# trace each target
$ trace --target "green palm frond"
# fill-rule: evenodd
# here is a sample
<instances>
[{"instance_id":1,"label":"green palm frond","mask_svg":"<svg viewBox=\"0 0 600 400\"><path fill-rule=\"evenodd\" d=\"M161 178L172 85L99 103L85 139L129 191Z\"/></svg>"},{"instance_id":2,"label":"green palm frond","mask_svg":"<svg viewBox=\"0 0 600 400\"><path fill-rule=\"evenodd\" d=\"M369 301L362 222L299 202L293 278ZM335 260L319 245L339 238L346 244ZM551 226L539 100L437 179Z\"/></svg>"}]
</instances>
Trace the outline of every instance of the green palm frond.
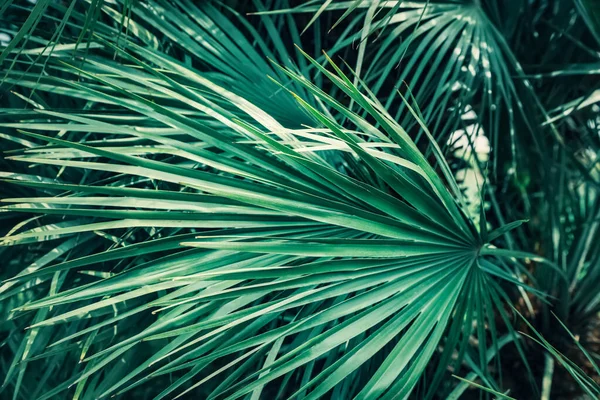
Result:
<instances>
[{"instance_id":1,"label":"green palm frond","mask_svg":"<svg viewBox=\"0 0 600 400\"><path fill-rule=\"evenodd\" d=\"M560 112L578 102L579 95L570 93L568 87L576 87L576 81L556 82L558 74L550 75L549 92L541 92L536 82L531 81L529 61L540 58L536 48L542 47L548 63L556 62L568 68L575 63L595 64L598 60L597 47L585 40L589 33L579 21L575 4L558 1L551 13L572 17L555 18L565 26L547 26L543 13L548 4L539 7L519 1L512 1L505 5L495 1L419 1L415 2L377 1L338 1L334 2L311 2L293 7L274 7L264 15L307 14L323 16L326 11L336 13L346 10L340 18L347 26L335 44L328 51L329 55L341 54L357 66L355 70L374 93L384 100L384 105L406 130L413 133L417 125L403 102L398 101L398 94L409 89L421 106L423 118L432 128L440 144L450 144L452 133L470 127L480 134L490 138L492 153L501 151L503 157L493 154L494 165L500 160L507 163L499 173L517 174L516 162L527 163L525 154L517 154L522 143L535 143L535 151L542 153L547 151L539 135L560 135L552 124ZM573 43L586 51L564 53L563 48ZM587 86L585 97L591 105L593 92L597 85ZM531 23L536 35L520 27L523 23ZM533 65L533 70L544 71L547 65ZM346 50L350 47L358 49L349 56ZM581 74L594 75L593 70L589 68ZM573 26L577 33L564 33ZM342 30L339 20L334 29ZM506 151L512 158L503 156Z\"/></svg>"},{"instance_id":2,"label":"green palm frond","mask_svg":"<svg viewBox=\"0 0 600 400\"><path fill-rule=\"evenodd\" d=\"M39 87L39 74L30 73L33 67L43 68L42 56L73 57L77 48L87 50L79 56L85 57L89 52L90 41L97 36L121 46L131 42L174 55L179 59L183 59L187 65L204 71L207 78L258 105L284 124L297 127L309 120L288 94L266 76L271 75L281 80L282 74L271 66L269 59L276 60L305 72L306 61L296 67L291 59L300 59L298 51L291 53L279 36L279 29L269 16L260 17L260 25L255 27L236 11L218 2L208 1L200 4L187 0L180 0L168 3L162 1L136 2L125 0L109 4L102 1L93 1L89 10L81 10L77 1L73 1L69 7L58 4L47 4L37 3L30 15L45 27L60 23L62 28L55 35L49 36L46 29L32 27L25 42L16 35L2 54L11 64L3 83L6 87L28 76ZM297 39L296 43L301 44L297 29L290 19L289 34ZM290 88L296 93L311 101L298 85ZM27 64L26 72L17 67L22 64ZM76 43L71 42L73 35L78 39ZM35 59L36 64L30 62L27 57ZM8 9L19 9L14 4Z\"/></svg>"},{"instance_id":3,"label":"green palm frond","mask_svg":"<svg viewBox=\"0 0 600 400\"><path fill-rule=\"evenodd\" d=\"M461 194L437 145L432 144L441 171L436 171L371 92L363 93L334 65L332 73L307 56L307 60L368 115L368 119L344 106L290 68L278 69L304 91L353 124L350 129L292 92L298 107L312 119L311 127L292 129L244 98L218 85L195 70L155 50L128 43L128 54L104 41L75 66L69 57L52 56L52 72L37 87L63 97L90 99L101 106L70 113L46 110L4 113L2 129L18 129L32 145L11 156L52 177L64 169L59 177L50 181L23 175L6 177L13 183L30 188L31 196L5 199L4 211L43 214L42 219L19 227L4 237L6 246L59 240L59 254L8 279L2 288L4 297L35 291L42 297L20 302L10 317L17 330L27 325L29 329L8 339L15 357L4 382L19 394L23 377L35 362L69 365L75 372L62 375L54 366L49 391L35 394L47 399L70 388L87 399L125 393L151 380L159 383L156 399L197 392L209 397L234 398L264 392L317 398L333 390L338 397L395 398L411 394L433 356L438 362L425 395L432 398L449 365L459 368L463 356L473 357L487 388L499 385L486 371L488 346L497 347L495 312L511 327L503 305L507 297L495 277L513 285L523 285L496 258L506 254L487 247L487 229L474 226L462 205ZM336 168L318 154L322 149L341 154L362 172L358 176ZM107 242L86 249L87 241L98 234ZM109 58L114 50L126 63L117 64ZM76 257L61 257L76 246ZM478 346L469 345L471 334L478 339ZM27 79L13 83L29 88Z\"/></svg>"},{"instance_id":4,"label":"green palm frond","mask_svg":"<svg viewBox=\"0 0 600 400\"><path fill-rule=\"evenodd\" d=\"M357 69L365 70L361 76L375 94L385 95L385 107L390 108L395 102L404 82L411 88L418 103L423 105L423 116L443 143L453 131L461 128L460 116L471 110L475 110L477 119L484 122L484 131L495 139L500 126L500 119L507 115L512 126L516 114L525 115L512 75L522 74L521 68L492 18L499 18L498 11L470 1L458 2L359 2L358 9L364 9L352 18L364 20L360 32L342 37L328 53L334 54L360 38L362 47L368 47L367 38L372 36L377 45L368 57L358 53ZM416 125L402 103L392 116L409 129ZM302 5L296 9L284 10L278 12L314 12L317 6ZM345 8L349 2L330 3L328 9ZM377 12L369 14L368 4L373 4ZM509 133L514 137L515 131L514 125ZM520 11L515 8L512 12L516 14Z\"/></svg>"},{"instance_id":5,"label":"green palm frond","mask_svg":"<svg viewBox=\"0 0 600 400\"><path fill-rule=\"evenodd\" d=\"M600 187L599 49L597 7L590 1L449 0L431 1L328 0L290 1L167 0L7 1L0 5L0 136L3 154L0 164L0 255L3 261L0 285L0 397L16 399L192 398L257 400L261 398L456 399L477 392L480 397L520 398L597 395L598 311Z\"/></svg>"},{"instance_id":6,"label":"green palm frond","mask_svg":"<svg viewBox=\"0 0 600 400\"><path fill-rule=\"evenodd\" d=\"M559 152L559 159L562 165L550 175L554 181L547 184L546 191L548 197L543 203L544 210L549 217L544 222L544 245L546 252L567 274L568 282L558 281L554 273L548 271L544 273L538 272L538 282L545 292L550 293L561 300L556 311L562 320L568 321L575 327L585 326L600 309L600 298L594 289L600 270L600 249L594 244L598 239L600 224L600 201L596 188L592 182L581 181L581 175L566 167L570 161L564 150Z\"/></svg>"}]
</instances>

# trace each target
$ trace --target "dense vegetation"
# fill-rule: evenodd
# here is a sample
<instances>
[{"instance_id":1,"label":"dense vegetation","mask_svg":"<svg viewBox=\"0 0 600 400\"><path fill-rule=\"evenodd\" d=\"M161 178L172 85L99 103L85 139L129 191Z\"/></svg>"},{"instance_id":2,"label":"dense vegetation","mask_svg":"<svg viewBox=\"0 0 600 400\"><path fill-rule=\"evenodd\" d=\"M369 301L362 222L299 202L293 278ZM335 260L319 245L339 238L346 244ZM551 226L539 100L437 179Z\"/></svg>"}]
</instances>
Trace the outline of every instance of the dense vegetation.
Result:
<instances>
[{"instance_id":1,"label":"dense vegetation","mask_svg":"<svg viewBox=\"0 0 600 400\"><path fill-rule=\"evenodd\" d=\"M98 0L1 1L0 6L0 102L1 167L0 397L8 399L315 399L600 398L600 232L600 6L593 0L288 1Z\"/></svg>"}]
</instances>

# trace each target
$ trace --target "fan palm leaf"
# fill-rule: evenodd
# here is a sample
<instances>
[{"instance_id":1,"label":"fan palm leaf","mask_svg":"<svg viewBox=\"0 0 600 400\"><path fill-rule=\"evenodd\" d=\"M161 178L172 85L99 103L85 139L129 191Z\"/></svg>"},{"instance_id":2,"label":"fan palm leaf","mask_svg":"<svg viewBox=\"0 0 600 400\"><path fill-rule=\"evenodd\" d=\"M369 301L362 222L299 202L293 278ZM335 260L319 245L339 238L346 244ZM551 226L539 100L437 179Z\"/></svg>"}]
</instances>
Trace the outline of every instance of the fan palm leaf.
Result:
<instances>
[{"instance_id":1,"label":"fan palm leaf","mask_svg":"<svg viewBox=\"0 0 600 400\"><path fill-rule=\"evenodd\" d=\"M127 52L101 38L77 63L57 51L47 61L51 72L35 87L34 75L12 83L68 98L89 99L99 106L66 112L45 109L4 113L2 128L18 130L31 145L10 157L35 166L40 175L5 175L12 183L29 188L31 196L4 199L6 212L43 214L43 219L19 225L2 239L5 246L59 241L56 254L6 280L1 292L6 298L34 290L42 296L35 299L17 297L18 306L9 316L16 332L26 324L29 329L9 339L14 356L3 385L31 396L21 382L30 365L42 361L54 366L75 359L72 373L47 372L48 389L35 395L47 399L73 386L77 397L94 398L129 392L150 380L162 381L162 392L150 394L158 398L184 395L196 390L208 397L234 398L262 392L317 398L331 391L345 398L403 398L413 392L432 357L439 361L424 396L433 397L449 365L459 368L463 356L474 357L485 385L497 390L498 384L486 371L488 347L497 348L495 312L511 327L503 303L508 298L495 278L528 290L498 258L522 255L490 247L487 242L515 225L492 232L474 225L463 204L460 191L435 142L432 148L441 170L434 169L406 132L366 87L363 92L333 63L333 73L306 55L308 62L355 102L352 109L335 100L293 69L274 67L304 93L327 106L328 113L284 86L284 90L312 122L304 128L289 127L235 91L227 90L191 67L156 50L126 41ZM342 154L339 159L360 167L361 174L350 174L319 154L324 149ZM78 248L79 256L68 259L60 255L92 236L100 235L112 244ZM418 122L425 136L432 137L422 120ZM115 50L123 60L120 64L110 59ZM471 334L478 339L478 347L469 345ZM414 106L406 103L414 118L419 118ZM352 128L338 124L343 117Z\"/></svg>"},{"instance_id":2,"label":"fan palm leaf","mask_svg":"<svg viewBox=\"0 0 600 400\"><path fill-rule=\"evenodd\" d=\"M345 11L333 27L340 31L342 19L347 27L328 51L330 55L343 54L374 93L384 100L384 105L409 133L417 126L405 104L398 100L398 91L405 91L405 84L422 107L423 118L432 128L440 144L452 146L453 133L471 126L476 133L490 138L492 152L509 152L510 158L493 155L495 176L514 175L527 168L516 168L516 163L527 164L526 156L517 152L522 143L534 143L534 150L544 155L548 150L542 138L549 133L564 141L554 122L563 111L569 112L583 100L588 105L593 103L595 85L587 86L585 96L571 93L572 88L577 86L577 80L565 82L556 79L561 73L551 75L543 93L523 68L523 63L531 70L545 71L546 64L527 66L528 61L539 55L533 49L542 48L547 62L566 66L586 60L593 65L598 59L597 53L585 38L594 30L592 6L557 3L553 12L561 26L553 26L542 40L537 30L547 29L542 13L551 6L546 4L539 9L525 2L515 1L507 5L492 1L419 1L415 2L387 1L338 1L334 2L310 2L290 8L278 3L269 11L260 14L283 15L294 13L313 13L313 19L325 14ZM563 49L572 42L585 51L564 53ZM532 39L530 32L519 27L523 23L530 23L536 31ZM359 50L349 55L347 49L353 45ZM592 68L587 66L583 75L593 75ZM573 36L564 32L572 27L577 29ZM506 163L498 172L498 159ZM479 160L482 170L486 160ZM588 24L578 24L579 18Z\"/></svg>"}]
</instances>

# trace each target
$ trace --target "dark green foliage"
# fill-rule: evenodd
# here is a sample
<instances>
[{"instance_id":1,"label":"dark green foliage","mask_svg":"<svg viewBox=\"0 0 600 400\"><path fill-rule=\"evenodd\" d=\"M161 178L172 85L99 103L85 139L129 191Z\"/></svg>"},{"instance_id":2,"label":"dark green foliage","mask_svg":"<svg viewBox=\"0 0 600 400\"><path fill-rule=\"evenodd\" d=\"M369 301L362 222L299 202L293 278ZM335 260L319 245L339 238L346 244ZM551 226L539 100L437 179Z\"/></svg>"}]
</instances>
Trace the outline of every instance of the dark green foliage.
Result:
<instances>
[{"instance_id":1,"label":"dark green foliage","mask_svg":"<svg viewBox=\"0 0 600 400\"><path fill-rule=\"evenodd\" d=\"M2 281L0 285L0 397L16 399L181 398L250 399L543 398L599 397L597 357L600 268L600 105L600 17L594 1L312 1L296 4L286 1L99 0L39 1L0 4L2 40L0 135L4 152L0 168Z\"/></svg>"}]
</instances>

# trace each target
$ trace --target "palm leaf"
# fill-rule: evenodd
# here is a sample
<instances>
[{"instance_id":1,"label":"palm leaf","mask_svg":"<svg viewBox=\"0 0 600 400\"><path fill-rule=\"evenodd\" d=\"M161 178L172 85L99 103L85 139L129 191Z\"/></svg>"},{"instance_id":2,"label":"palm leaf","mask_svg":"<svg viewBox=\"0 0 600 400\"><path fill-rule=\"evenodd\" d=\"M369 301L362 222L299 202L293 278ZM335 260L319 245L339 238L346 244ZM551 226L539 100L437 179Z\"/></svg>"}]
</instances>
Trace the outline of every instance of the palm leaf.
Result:
<instances>
[{"instance_id":1,"label":"palm leaf","mask_svg":"<svg viewBox=\"0 0 600 400\"><path fill-rule=\"evenodd\" d=\"M5 245L73 239L101 231L104 238L122 238L80 257L28 269L8 280L5 290L21 290L50 276L62 282L44 297L18 305L14 318L36 312L28 332L45 332L44 341L27 335L15 340L32 343L27 351L18 349L5 381L20 392L20 377L35 360L84 359L73 374L40 397L48 398L75 385L76 392L95 397L123 393L151 380L164 383L156 398L197 392L209 397L237 398L271 390L277 380L281 394L318 398L331 390L361 398L408 396L415 389L432 357L440 360L426 397L433 397L449 364L459 367L461 359L451 359L454 352L475 352L481 372L486 369L488 343L496 347L494 311L509 323L503 305L506 295L490 273L500 252L492 257L479 252L487 244L465 210L456 183L439 151L435 152L442 176L433 168L404 130L369 91L366 95L333 63L333 73L307 56L307 60L362 110L359 114L341 104L289 67L281 69L302 91L345 118L351 129L294 93L298 108L311 118L310 128L295 129L282 125L277 118L187 66L158 51L128 43L128 53L102 39L78 65L55 55L48 62L53 71L39 88L66 97L97 99L100 108L87 112L42 111L5 114L4 129L19 129L34 145L11 157L49 171L60 169L79 171L58 182L21 177L14 182L31 190L29 196L9 199L3 210L45 214L37 228L20 227L3 238ZM361 167L366 180L337 168L310 148L324 146ZM109 373L120 359L127 364L127 374ZM468 339L472 334L479 339L479 347L471 350ZM512 283L509 271L493 274ZM113 50L127 63L110 61ZM90 170L101 180L85 180ZM13 82L28 88L28 79Z\"/></svg>"}]
</instances>

